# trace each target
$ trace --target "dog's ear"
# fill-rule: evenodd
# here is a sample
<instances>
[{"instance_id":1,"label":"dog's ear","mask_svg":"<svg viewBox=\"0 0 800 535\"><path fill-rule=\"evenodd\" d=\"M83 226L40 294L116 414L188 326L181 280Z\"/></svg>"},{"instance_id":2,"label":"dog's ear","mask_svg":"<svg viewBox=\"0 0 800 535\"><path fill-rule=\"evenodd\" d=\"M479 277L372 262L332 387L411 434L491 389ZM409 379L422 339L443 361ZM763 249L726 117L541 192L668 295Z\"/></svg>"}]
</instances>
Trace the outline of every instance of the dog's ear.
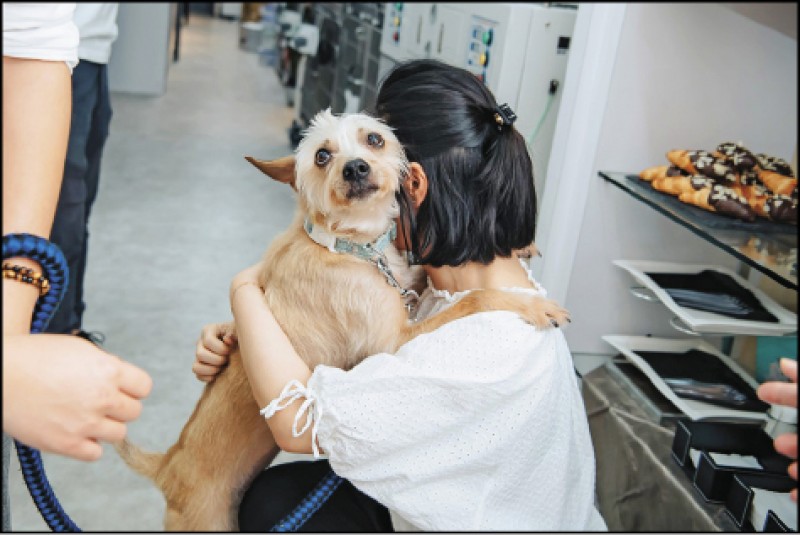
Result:
<instances>
[{"instance_id":1,"label":"dog's ear","mask_svg":"<svg viewBox=\"0 0 800 535\"><path fill-rule=\"evenodd\" d=\"M297 189L295 183L295 157L292 155L269 161L261 160L248 156L244 158L265 174L276 181L290 185L293 189Z\"/></svg>"}]
</instances>

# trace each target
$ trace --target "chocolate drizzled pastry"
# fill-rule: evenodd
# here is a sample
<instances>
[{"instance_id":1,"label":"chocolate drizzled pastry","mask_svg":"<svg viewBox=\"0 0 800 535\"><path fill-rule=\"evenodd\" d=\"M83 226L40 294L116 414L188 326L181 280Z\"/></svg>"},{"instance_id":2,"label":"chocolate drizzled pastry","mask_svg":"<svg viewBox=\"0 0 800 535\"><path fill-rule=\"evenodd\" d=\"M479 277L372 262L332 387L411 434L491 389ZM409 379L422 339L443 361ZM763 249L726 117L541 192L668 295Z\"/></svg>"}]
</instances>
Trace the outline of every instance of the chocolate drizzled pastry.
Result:
<instances>
[{"instance_id":1,"label":"chocolate drizzled pastry","mask_svg":"<svg viewBox=\"0 0 800 535\"><path fill-rule=\"evenodd\" d=\"M750 222L755 221L756 217L755 212L750 207L746 199L730 188L719 184L712 185L712 191L708 198L708 203L719 213L732 217Z\"/></svg>"},{"instance_id":2,"label":"chocolate drizzled pastry","mask_svg":"<svg viewBox=\"0 0 800 535\"><path fill-rule=\"evenodd\" d=\"M797 224L798 182L785 160L763 154L756 156L740 143L726 142L718 145L716 151L692 150L671 150L665 154L670 164L646 168L638 176L650 184L653 189L678 197L681 202L703 209L748 222L754 222L758 217L778 222Z\"/></svg>"},{"instance_id":3,"label":"chocolate drizzled pastry","mask_svg":"<svg viewBox=\"0 0 800 535\"><path fill-rule=\"evenodd\" d=\"M725 183L732 184L736 183L736 172L733 166L728 163L725 159L716 157L712 153L702 150L692 150L687 152L687 156L698 172L708 177Z\"/></svg>"},{"instance_id":4,"label":"chocolate drizzled pastry","mask_svg":"<svg viewBox=\"0 0 800 535\"><path fill-rule=\"evenodd\" d=\"M771 220L793 224L797 224L798 201L786 195L774 194L767 199L763 210L768 213Z\"/></svg>"},{"instance_id":5,"label":"chocolate drizzled pastry","mask_svg":"<svg viewBox=\"0 0 800 535\"><path fill-rule=\"evenodd\" d=\"M690 175L675 165L671 165L667 168L665 173L667 177L684 176Z\"/></svg>"},{"instance_id":6,"label":"chocolate drizzled pastry","mask_svg":"<svg viewBox=\"0 0 800 535\"><path fill-rule=\"evenodd\" d=\"M709 187L713 188L714 184L715 184L713 180L705 176L699 175L694 175L690 177L690 181L692 186L695 190L700 190L704 188Z\"/></svg>"},{"instance_id":7,"label":"chocolate drizzled pastry","mask_svg":"<svg viewBox=\"0 0 800 535\"><path fill-rule=\"evenodd\" d=\"M775 172L788 177L794 178L795 176L791 166L783 159L761 153L756 155L756 157L758 164L762 169Z\"/></svg>"},{"instance_id":8,"label":"chocolate drizzled pastry","mask_svg":"<svg viewBox=\"0 0 800 535\"><path fill-rule=\"evenodd\" d=\"M739 183L743 186L749 186L754 188L754 193L758 195L765 195L770 194L769 190L765 187L759 178L757 171L752 170L742 172L739 176Z\"/></svg>"},{"instance_id":9,"label":"chocolate drizzled pastry","mask_svg":"<svg viewBox=\"0 0 800 535\"><path fill-rule=\"evenodd\" d=\"M757 158L746 148L738 143L726 142L721 144L717 147L717 151L727 157L730 163L736 171L741 172L754 169L758 164Z\"/></svg>"},{"instance_id":10,"label":"chocolate drizzled pastry","mask_svg":"<svg viewBox=\"0 0 800 535\"><path fill-rule=\"evenodd\" d=\"M739 177L739 182L735 187L745 198L753 211L759 216L776 222L797 223L797 201L786 195L776 194L769 190L761 181L757 170L743 172Z\"/></svg>"}]
</instances>

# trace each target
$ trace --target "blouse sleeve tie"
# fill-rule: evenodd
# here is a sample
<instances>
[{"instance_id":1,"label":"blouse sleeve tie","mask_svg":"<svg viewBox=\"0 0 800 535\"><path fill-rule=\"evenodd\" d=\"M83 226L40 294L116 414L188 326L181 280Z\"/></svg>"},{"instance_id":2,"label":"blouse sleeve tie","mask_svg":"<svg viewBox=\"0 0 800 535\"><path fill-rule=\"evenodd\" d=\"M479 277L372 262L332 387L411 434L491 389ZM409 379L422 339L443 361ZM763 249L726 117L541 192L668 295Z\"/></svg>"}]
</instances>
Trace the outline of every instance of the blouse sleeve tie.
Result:
<instances>
[{"instance_id":1,"label":"blouse sleeve tie","mask_svg":"<svg viewBox=\"0 0 800 535\"><path fill-rule=\"evenodd\" d=\"M260 414L266 419L270 418L278 411L284 409L300 398L305 398L294 419L292 430L292 434L296 438L303 434L311 427L311 439L314 458L320 458L320 453L317 444L317 429L321 411L319 407L313 390L295 379L290 381L284 388L279 396L270 402L267 406L260 410ZM300 419L305 414L306 419L302 428L298 430Z\"/></svg>"}]
</instances>

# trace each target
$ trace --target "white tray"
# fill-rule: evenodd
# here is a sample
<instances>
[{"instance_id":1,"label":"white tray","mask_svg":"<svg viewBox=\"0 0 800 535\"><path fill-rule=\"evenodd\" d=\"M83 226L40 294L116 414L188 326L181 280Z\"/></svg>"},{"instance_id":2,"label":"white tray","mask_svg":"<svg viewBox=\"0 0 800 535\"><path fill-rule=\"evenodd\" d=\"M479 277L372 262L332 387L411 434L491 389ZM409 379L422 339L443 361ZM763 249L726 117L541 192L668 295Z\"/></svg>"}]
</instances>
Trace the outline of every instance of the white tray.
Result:
<instances>
[{"instance_id":1,"label":"white tray","mask_svg":"<svg viewBox=\"0 0 800 535\"><path fill-rule=\"evenodd\" d=\"M694 349L716 356L735 373L755 390L760 385L735 362L705 341L697 339L668 339L647 337L608 335L601 338L618 350L629 361L637 367L648 377L655 387L681 411L693 420L713 419L740 419L764 421L768 418L765 412L756 412L737 410L707 403L701 401L682 398L676 395L673 391L646 361L634 351L652 351L681 353Z\"/></svg>"},{"instance_id":2,"label":"white tray","mask_svg":"<svg viewBox=\"0 0 800 535\"><path fill-rule=\"evenodd\" d=\"M783 307L763 292L734 272L724 267L715 265L683 264L649 261L615 260L613 263L629 272L637 281L649 290L666 306L696 333L714 334L779 336L797 332L797 315ZM777 323L735 319L724 315L682 307L675 302L664 289L655 283L646 273L697 274L707 269L714 270L732 277L738 284L752 292L765 308L778 319Z\"/></svg>"}]
</instances>

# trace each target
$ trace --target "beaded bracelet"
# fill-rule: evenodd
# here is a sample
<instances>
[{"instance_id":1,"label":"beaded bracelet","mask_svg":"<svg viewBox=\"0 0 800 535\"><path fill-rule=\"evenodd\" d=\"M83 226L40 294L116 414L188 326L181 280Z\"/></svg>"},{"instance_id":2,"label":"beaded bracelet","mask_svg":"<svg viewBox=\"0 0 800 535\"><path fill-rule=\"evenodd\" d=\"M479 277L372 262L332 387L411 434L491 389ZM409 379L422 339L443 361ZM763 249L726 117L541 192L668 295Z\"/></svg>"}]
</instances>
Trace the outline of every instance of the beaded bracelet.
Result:
<instances>
[{"instance_id":1,"label":"beaded bracelet","mask_svg":"<svg viewBox=\"0 0 800 535\"><path fill-rule=\"evenodd\" d=\"M4 263L2 267L3 278L10 279L25 283L31 284L39 288L40 296L46 295L50 289L49 280L40 273L26 267L8 263Z\"/></svg>"},{"instance_id":2,"label":"beaded bracelet","mask_svg":"<svg viewBox=\"0 0 800 535\"><path fill-rule=\"evenodd\" d=\"M2 249L3 261L19 257L27 258L36 262L41 266L44 277L49 281L50 291L45 295L40 296L34 308L31 332L43 332L57 307L62 299L68 283L68 268L66 260L60 249L54 244L44 238L28 234L9 234L2 237Z\"/></svg>"}]
</instances>

